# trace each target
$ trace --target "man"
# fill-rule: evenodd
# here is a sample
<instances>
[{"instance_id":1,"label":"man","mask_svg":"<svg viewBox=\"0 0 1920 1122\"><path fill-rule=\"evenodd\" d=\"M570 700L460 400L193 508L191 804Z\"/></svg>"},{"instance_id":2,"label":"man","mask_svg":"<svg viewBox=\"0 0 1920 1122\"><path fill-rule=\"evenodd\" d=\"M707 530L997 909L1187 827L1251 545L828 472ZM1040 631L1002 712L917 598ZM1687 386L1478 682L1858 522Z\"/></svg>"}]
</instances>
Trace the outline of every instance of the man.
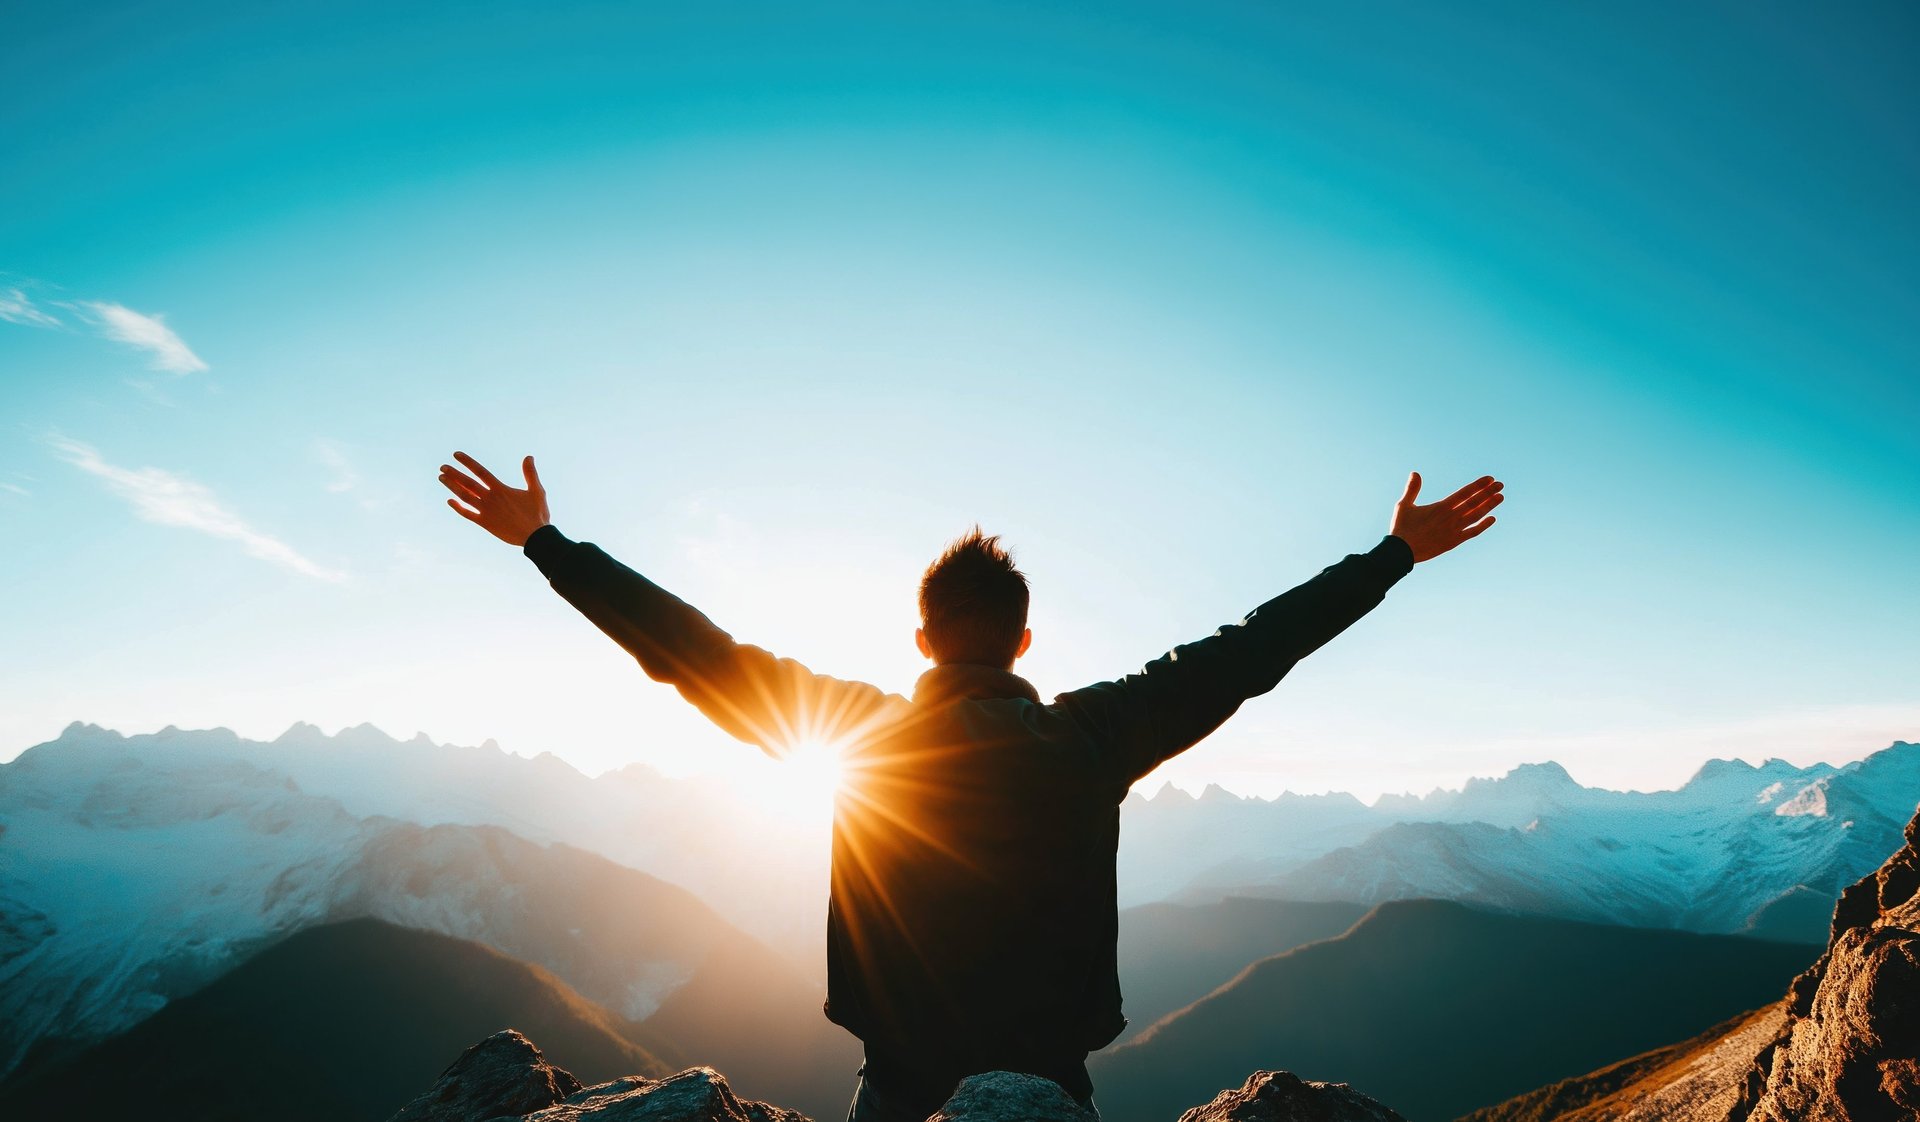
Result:
<instances>
[{"instance_id":1,"label":"man","mask_svg":"<svg viewBox=\"0 0 1920 1122\"><path fill-rule=\"evenodd\" d=\"M1116 972L1115 862L1120 803L1133 783L1213 731L1247 699L1271 690L1293 665L1366 614L1413 565L1446 552L1492 526L1504 485L1484 476L1435 504L1417 505L1421 477L1412 473L1384 539L1196 642L1177 647L1133 674L1059 695L1048 705L1011 667L1030 645L1027 583L995 538L974 531L954 542L923 576L916 644L935 665L920 677L910 700L863 683L833 679L734 639L699 612L588 543L571 541L553 526L532 456L523 460L524 488L508 487L469 455L454 454L472 474L441 465L451 508L525 553L559 593L638 660L647 675L672 685L724 730L778 758L802 743L830 743L844 754L846 769L835 807L828 923L828 1017L864 1041L866 1055L849 1122L924 1122L967 1074L1004 1069L1044 1076L1091 1109L1092 1087L1084 1061L1125 1027Z\"/></svg>"}]
</instances>

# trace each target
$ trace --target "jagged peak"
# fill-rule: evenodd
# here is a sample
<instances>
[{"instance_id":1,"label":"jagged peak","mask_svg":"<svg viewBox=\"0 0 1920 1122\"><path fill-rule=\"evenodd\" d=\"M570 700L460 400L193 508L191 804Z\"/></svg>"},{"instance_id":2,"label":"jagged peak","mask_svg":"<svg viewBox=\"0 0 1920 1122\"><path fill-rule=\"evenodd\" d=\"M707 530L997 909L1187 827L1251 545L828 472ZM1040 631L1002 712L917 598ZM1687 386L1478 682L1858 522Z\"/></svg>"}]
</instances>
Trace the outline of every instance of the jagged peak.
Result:
<instances>
[{"instance_id":1,"label":"jagged peak","mask_svg":"<svg viewBox=\"0 0 1920 1122\"><path fill-rule=\"evenodd\" d=\"M1198 801L1209 803L1222 803L1227 802L1238 803L1245 800L1216 783L1208 783L1198 797Z\"/></svg>"},{"instance_id":2,"label":"jagged peak","mask_svg":"<svg viewBox=\"0 0 1920 1122\"><path fill-rule=\"evenodd\" d=\"M89 722L76 720L69 723L59 735L58 740L107 738L119 740L126 739L123 733Z\"/></svg>"},{"instance_id":3,"label":"jagged peak","mask_svg":"<svg viewBox=\"0 0 1920 1122\"><path fill-rule=\"evenodd\" d=\"M326 734L317 726L304 721L296 721L271 743L275 744L326 739Z\"/></svg>"},{"instance_id":4,"label":"jagged peak","mask_svg":"<svg viewBox=\"0 0 1920 1122\"><path fill-rule=\"evenodd\" d=\"M223 726L200 729L184 729L176 725L168 724L151 735L153 739L163 741L178 740L188 738L236 742L240 739L236 731Z\"/></svg>"},{"instance_id":5,"label":"jagged peak","mask_svg":"<svg viewBox=\"0 0 1920 1122\"><path fill-rule=\"evenodd\" d=\"M1753 778L1760 775L1764 769L1739 758L1713 758L1704 762L1679 789L1684 790L1695 786L1724 780ZM1768 764L1775 762L1769 759Z\"/></svg>"},{"instance_id":6,"label":"jagged peak","mask_svg":"<svg viewBox=\"0 0 1920 1122\"><path fill-rule=\"evenodd\" d=\"M1276 796L1266 801L1278 805L1297 805L1305 803L1330 805L1334 804L1349 805L1359 808L1365 808L1366 804L1350 792L1337 790L1320 793L1303 793L1284 790Z\"/></svg>"},{"instance_id":7,"label":"jagged peak","mask_svg":"<svg viewBox=\"0 0 1920 1122\"><path fill-rule=\"evenodd\" d=\"M1498 778L1476 777L1467 779L1461 793L1498 789L1524 789L1535 790L1580 789L1580 784L1557 762L1549 760L1540 762L1520 764Z\"/></svg>"},{"instance_id":8,"label":"jagged peak","mask_svg":"<svg viewBox=\"0 0 1920 1122\"><path fill-rule=\"evenodd\" d=\"M1177 786L1170 780L1165 782L1151 797L1150 801L1156 803L1168 803L1177 804L1192 803L1197 801L1195 797L1184 789Z\"/></svg>"}]
</instances>

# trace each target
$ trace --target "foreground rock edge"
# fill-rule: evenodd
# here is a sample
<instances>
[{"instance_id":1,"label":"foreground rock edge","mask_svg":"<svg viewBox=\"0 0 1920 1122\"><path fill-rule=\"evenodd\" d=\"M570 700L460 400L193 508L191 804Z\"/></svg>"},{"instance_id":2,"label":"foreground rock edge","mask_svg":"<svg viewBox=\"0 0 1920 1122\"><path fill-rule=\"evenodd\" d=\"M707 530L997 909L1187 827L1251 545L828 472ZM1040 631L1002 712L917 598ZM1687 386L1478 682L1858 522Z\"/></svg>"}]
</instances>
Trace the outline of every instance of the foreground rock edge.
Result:
<instances>
[{"instance_id":1,"label":"foreground rock edge","mask_svg":"<svg viewBox=\"0 0 1920 1122\"><path fill-rule=\"evenodd\" d=\"M427 1090L401 1108L390 1122L812 1122L799 1112L735 1096L722 1074L698 1066L661 1079L627 1076L586 1088L569 1072L549 1062L533 1042L516 1030L505 1029L466 1049ZM1183 1112L1179 1122L1406 1122L1400 1115L1345 1085L1305 1081L1288 1072L1262 1071L1252 1074L1241 1088L1224 1090L1211 1102ZM1054 1082L1027 1074L997 1071L967 1077L929 1122L1095 1122L1097 1115L1082 1107Z\"/></svg>"}]
</instances>

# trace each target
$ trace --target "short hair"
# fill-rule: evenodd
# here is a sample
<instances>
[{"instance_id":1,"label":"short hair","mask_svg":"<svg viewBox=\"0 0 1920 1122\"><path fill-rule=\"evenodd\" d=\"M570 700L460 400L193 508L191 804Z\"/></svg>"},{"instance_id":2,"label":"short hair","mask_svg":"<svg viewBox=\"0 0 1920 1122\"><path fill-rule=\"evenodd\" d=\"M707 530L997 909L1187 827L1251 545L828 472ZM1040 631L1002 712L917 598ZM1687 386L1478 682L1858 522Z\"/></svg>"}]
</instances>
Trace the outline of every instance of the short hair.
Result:
<instances>
[{"instance_id":1,"label":"short hair","mask_svg":"<svg viewBox=\"0 0 1920 1122\"><path fill-rule=\"evenodd\" d=\"M1026 625L1030 593L1025 575L1014 565L1011 553L1001 546L998 535L984 535L977 524L969 532L951 542L926 571L919 588L919 602L924 632L936 664L969 663L1008 668L1015 661Z\"/></svg>"}]
</instances>

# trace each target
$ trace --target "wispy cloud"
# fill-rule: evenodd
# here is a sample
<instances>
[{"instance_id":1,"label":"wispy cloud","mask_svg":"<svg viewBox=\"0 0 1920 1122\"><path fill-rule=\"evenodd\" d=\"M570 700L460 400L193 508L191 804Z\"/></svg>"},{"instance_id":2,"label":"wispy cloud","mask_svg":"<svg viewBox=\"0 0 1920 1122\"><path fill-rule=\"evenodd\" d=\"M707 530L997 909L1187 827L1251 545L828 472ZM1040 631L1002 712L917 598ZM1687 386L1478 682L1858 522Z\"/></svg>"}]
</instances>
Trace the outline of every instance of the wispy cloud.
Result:
<instances>
[{"instance_id":1,"label":"wispy cloud","mask_svg":"<svg viewBox=\"0 0 1920 1122\"><path fill-rule=\"evenodd\" d=\"M152 366L156 369L181 374L207 371L209 367L164 321L160 314L147 315L112 302L84 301L71 305L83 310L98 329L108 338L147 352Z\"/></svg>"},{"instance_id":2,"label":"wispy cloud","mask_svg":"<svg viewBox=\"0 0 1920 1122\"><path fill-rule=\"evenodd\" d=\"M59 319L37 306L24 290L18 287L0 288L0 320L31 326L44 327L57 327L62 325Z\"/></svg>"},{"instance_id":3,"label":"wispy cloud","mask_svg":"<svg viewBox=\"0 0 1920 1122\"><path fill-rule=\"evenodd\" d=\"M312 578L334 582L346 580L346 572L319 565L279 539L255 529L228 508L207 488L172 472L152 467L129 469L106 462L92 446L56 436L48 441L58 457L103 481L111 491L127 501L141 519L163 525L178 526L239 543L247 554Z\"/></svg>"},{"instance_id":4,"label":"wispy cloud","mask_svg":"<svg viewBox=\"0 0 1920 1122\"><path fill-rule=\"evenodd\" d=\"M342 448L332 440L321 438L314 442L315 455L332 474L325 486L329 493L342 493L352 490L360 481L360 476Z\"/></svg>"},{"instance_id":5,"label":"wispy cloud","mask_svg":"<svg viewBox=\"0 0 1920 1122\"><path fill-rule=\"evenodd\" d=\"M4 481L0 481L0 490L12 494L23 497L30 496L31 492L27 489L16 484Z\"/></svg>"}]
</instances>

